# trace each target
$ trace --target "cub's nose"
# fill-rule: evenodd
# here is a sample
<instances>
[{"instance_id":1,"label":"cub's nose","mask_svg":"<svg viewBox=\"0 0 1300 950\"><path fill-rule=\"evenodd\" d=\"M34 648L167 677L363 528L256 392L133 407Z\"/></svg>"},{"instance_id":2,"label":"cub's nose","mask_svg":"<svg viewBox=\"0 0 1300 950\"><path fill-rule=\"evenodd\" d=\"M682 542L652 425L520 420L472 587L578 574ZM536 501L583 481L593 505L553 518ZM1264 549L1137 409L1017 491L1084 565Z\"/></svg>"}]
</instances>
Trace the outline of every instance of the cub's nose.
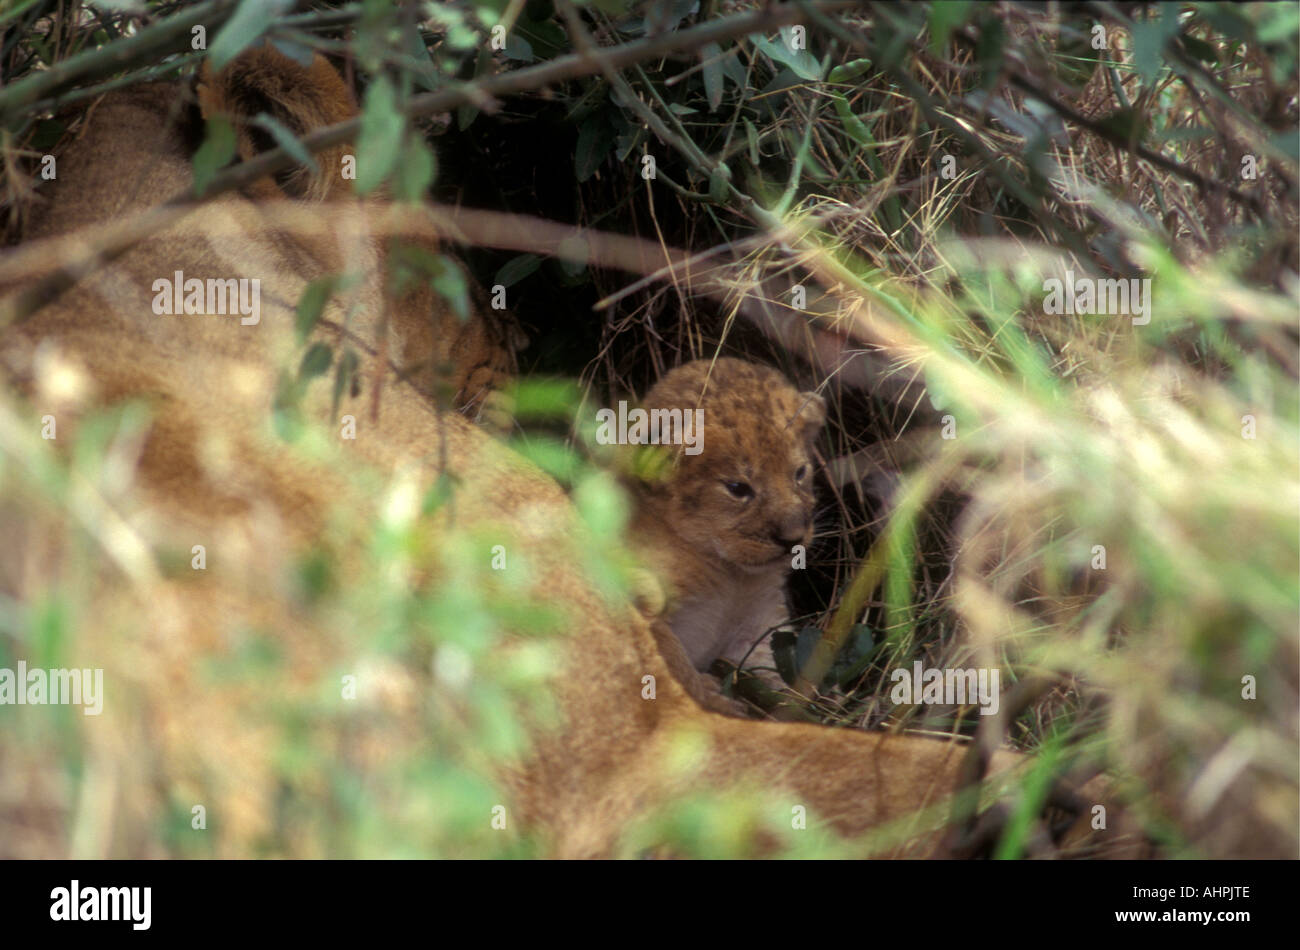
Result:
<instances>
[{"instance_id":1,"label":"cub's nose","mask_svg":"<svg viewBox=\"0 0 1300 950\"><path fill-rule=\"evenodd\" d=\"M786 547L790 547L803 541L809 527L809 521L802 517L788 519L774 526L771 536L774 543Z\"/></svg>"}]
</instances>

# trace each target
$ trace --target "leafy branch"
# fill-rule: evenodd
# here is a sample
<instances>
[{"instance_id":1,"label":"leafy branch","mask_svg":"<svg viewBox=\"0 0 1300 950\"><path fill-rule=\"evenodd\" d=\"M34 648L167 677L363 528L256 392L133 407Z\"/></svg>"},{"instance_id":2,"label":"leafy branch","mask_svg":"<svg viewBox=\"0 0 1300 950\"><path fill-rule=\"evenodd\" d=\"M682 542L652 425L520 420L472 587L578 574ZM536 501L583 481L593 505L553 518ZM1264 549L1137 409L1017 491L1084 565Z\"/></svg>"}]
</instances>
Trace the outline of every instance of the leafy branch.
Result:
<instances>
[{"instance_id":1,"label":"leafy branch","mask_svg":"<svg viewBox=\"0 0 1300 950\"><path fill-rule=\"evenodd\" d=\"M605 68L619 69L666 55L694 50L725 40L758 32L766 32L803 19L808 8L825 14L856 5L845 0L815 0L805 6L783 5L737 14L677 32L665 33L608 49L598 58L584 53L569 54L543 64L469 82L412 97L399 111L408 119L448 111L463 105L485 106L497 98L535 90L554 83L596 73ZM132 226L108 234L82 256L0 304L0 328L22 321L47 304L78 280L118 257L139 240L179 219L199 204L219 194L243 187L301 162L295 153L280 146L222 170L207 184L201 196L187 189L135 221ZM302 148L311 154L353 140L361 128L360 116L316 131L300 139ZM0 113L20 101L29 103L74 77L93 71L84 58L81 67L55 81L31 85L39 76L13 86L8 103L0 93ZM168 23L183 21L185 26L163 31L160 23L150 42L166 48L195 23L200 9L210 16L230 5L228 0L217 0ZM112 57L107 46L93 62L103 67Z\"/></svg>"}]
</instances>

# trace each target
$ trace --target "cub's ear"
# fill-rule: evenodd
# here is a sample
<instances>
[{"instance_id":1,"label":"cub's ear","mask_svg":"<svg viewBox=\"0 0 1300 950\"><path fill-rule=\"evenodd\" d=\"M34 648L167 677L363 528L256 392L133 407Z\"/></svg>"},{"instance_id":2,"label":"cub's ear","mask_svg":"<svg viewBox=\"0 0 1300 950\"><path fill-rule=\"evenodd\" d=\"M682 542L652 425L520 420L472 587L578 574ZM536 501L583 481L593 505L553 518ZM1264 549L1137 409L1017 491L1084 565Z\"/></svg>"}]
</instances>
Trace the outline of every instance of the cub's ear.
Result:
<instances>
[{"instance_id":1,"label":"cub's ear","mask_svg":"<svg viewBox=\"0 0 1300 950\"><path fill-rule=\"evenodd\" d=\"M811 441L816 438L825 422L826 418L826 404L824 398L813 391L799 393L800 407L797 417L799 423L802 427L805 438Z\"/></svg>"}]
</instances>

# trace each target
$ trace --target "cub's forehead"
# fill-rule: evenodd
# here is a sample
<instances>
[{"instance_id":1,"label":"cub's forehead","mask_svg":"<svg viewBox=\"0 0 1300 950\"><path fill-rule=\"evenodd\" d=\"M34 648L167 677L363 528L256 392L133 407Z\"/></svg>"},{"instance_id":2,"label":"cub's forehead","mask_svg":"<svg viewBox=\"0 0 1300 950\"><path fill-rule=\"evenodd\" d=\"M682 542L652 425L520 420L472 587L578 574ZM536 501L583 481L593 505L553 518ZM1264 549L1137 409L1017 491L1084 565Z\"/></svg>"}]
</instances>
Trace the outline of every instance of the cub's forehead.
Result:
<instances>
[{"instance_id":1,"label":"cub's forehead","mask_svg":"<svg viewBox=\"0 0 1300 950\"><path fill-rule=\"evenodd\" d=\"M703 452L688 459L687 467L699 471L738 461L757 470L771 464L784 468L793 457L804 454L799 425L795 422L803 407L803 395L776 369L724 357L713 364L703 360L689 363L670 371L647 395L643 405L648 409L702 409Z\"/></svg>"},{"instance_id":2,"label":"cub's forehead","mask_svg":"<svg viewBox=\"0 0 1300 950\"><path fill-rule=\"evenodd\" d=\"M648 393L646 407L704 408L707 413L730 422L777 418L782 425L794 418L800 410L800 394L779 371L768 367L728 358L718 360L713 366L704 360L692 362L671 371Z\"/></svg>"},{"instance_id":3,"label":"cub's forehead","mask_svg":"<svg viewBox=\"0 0 1300 950\"><path fill-rule=\"evenodd\" d=\"M697 464L710 468L717 464L740 463L757 472L772 467L784 469L794 457L802 457L804 449L792 426L769 417L755 417L742 421L725 419L720 415L712 414L706 409L703 421L703 451L696 458Z\"/></svg>"},{"instance_id":4,"label":"cub's forehead","mask_svg":"<svg viewBox=\"0 0 1300 950\"><path fill-rule=\"evenodd\" d=\"M743 390L715 388L711 385L697 405L705 410L706 418L712 417L724 424L755 426L775 424L782 427L797 416L799 407L799 394L785 383L779 382L762 388L756 387Z\"/></svg>"},{"instance_id":5,"label":"cub's forehead","mask_svg":"<svg viewBox=\"0 0 1300 950\"><path fill-rule=\"evenodd\" d=\"M739 403L727 399L721 407L707 399L703 405L703 450L697 458L697 464L704 468L741 464L753 474L770 468L783 470L794 460L803 458L805 449L797 427L790 422L799 403L790 397L776 398L770 394L745 403L743 412L738 411Z\"/></svg>"}]
</instances>

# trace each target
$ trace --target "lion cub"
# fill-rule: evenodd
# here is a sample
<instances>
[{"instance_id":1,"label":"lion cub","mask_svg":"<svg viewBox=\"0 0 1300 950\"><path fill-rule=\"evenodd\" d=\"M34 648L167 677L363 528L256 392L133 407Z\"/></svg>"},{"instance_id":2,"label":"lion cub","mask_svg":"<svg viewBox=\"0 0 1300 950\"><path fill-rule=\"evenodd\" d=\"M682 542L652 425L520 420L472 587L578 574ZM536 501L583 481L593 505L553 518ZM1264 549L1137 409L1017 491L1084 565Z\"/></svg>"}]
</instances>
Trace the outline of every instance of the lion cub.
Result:
<instances>
[{"instance_id":1,"label":"lion cub","mask_svg":"<svg viewBox=\"0 0 1300 950\"><path fill-rule=\"evenodd\" d=\"M705 672L716 658L761 669L759 675L772 686L780 686L767 633L789 617L784 584L802 545L806 549L813 535L812 443L825 420L825 401L815 393L798 391L777 370L732 358L690 362L667 373L642 400L644 410L702 410L698 446L674 447L658 473L639 472L632 478L636 507L631 536L662 587L663 604L649 603L646 612L662 614L695 670Z\"/></svg>"}]
</instances>

